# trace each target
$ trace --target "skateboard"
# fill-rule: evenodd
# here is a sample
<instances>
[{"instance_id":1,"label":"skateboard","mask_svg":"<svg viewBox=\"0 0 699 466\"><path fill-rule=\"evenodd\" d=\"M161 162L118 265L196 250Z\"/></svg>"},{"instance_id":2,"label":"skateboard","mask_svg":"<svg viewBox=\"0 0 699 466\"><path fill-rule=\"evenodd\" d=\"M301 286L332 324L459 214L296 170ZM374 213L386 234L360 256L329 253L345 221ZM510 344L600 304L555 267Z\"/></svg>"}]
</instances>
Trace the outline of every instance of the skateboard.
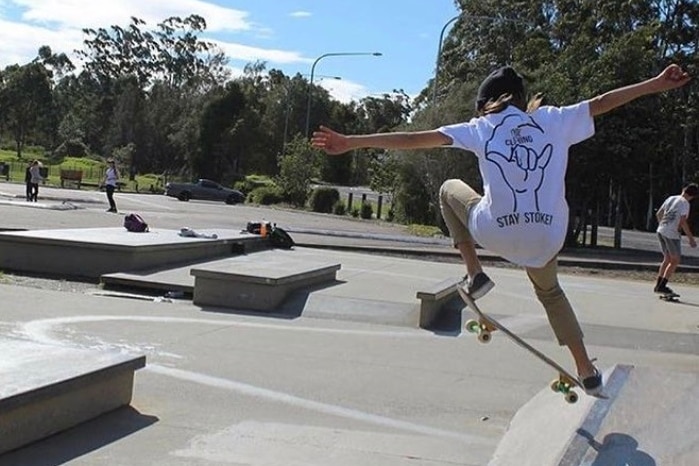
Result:
<instances>
[{"instance_id":1,"label":"skateboard","mask_svg":"<svg viewBox=\"0 0 699 466\"><path fill-rule=\"evenodd\" d=\"M584 387L579 379L555 361L537 349L515 334L493 318L482 312L471 297L458 285L457 290L463 300L467 305L477 316L477 320L469 319L465 324L465 328L468 332L477 334L478 340L482 343L487 343L491 341L493 331L499 330L521 347L529 352L541 361L558 373L558 377L551 382L550 387L554 392L562 394L566 402L571 403L576 403L579 397L575 389L580 389L584 391ZM599 394L594 396L598 398L607 399L605 395Z\"/></svg>"},{"instance_id":2,"label":"skateboard","mask_svg":"<svg viewBox=\"0 0 699 466\"><path fill-rule=\"evenodd\" d=\"M679 299L680 295L676 293L667 293L665 294L661 294L657 297L662 300L669 302L679 302Z\"/></svg>"}]
</instances>

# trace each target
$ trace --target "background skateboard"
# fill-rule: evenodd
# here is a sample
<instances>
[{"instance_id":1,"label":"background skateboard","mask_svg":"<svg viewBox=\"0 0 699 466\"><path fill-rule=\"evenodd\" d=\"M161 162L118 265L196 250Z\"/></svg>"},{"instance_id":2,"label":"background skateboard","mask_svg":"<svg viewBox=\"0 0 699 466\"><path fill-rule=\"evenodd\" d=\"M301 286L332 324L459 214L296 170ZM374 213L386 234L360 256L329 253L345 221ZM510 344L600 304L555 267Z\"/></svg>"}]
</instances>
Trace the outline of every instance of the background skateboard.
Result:
<instances>
[{"instance_id":1,"label":"background skateboard","mask_svg":"<svg viewBox=\"0 0 699 466\"><path fill-rule=\"evenodd\" d=\"M679 299L680 295L676 293L666 293L668 294L663 294L659 295L659 299L670 302L679 302Z\"/></svg>"}]
</instances>

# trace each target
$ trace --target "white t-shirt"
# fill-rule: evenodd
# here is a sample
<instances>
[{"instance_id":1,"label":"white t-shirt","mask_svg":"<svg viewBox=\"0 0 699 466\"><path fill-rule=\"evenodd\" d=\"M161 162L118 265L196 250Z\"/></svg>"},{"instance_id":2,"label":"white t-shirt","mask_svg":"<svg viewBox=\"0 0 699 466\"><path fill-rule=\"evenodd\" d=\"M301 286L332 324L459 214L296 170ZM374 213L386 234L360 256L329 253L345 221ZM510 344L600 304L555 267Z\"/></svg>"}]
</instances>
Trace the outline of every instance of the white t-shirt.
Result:
<instances>
[{"instance_id":1,"label":"white t-shirt","mask_svg":"<svg viewBox=\"0 0 699 466\"><path fill-rule=\"evenodd\" d=\"M502 112L472 119L468 122L441 127L439 131L452 139L451 146L473 152L477 156L484 189L483 199L472 209L468 227L475 240L483 247L518 265L530 267L543 267L562 249L568 226L568 207L565 197L565 179L569 147L594 135L594 124L587 101L573 105L564 107L543 106L529 115L511 105Z\"/></svg>"},{"instance_id":2,"label":"white t-shirt","mask_svg":"<svg viewBox=\"0 0 699 466\"><path fill-rule=\"evenodd\" d=\"M656 231L666 237L673 239L680 239L681 237L679 229L680 220L682 216L688 216L690 211L690 203L681 195L675 195L667 198L660 208L663 213L658 227Z\"/></svg>"},{"instance_id":3,"label":"white t-shirt","mask_svg":"<svg viewBox=\"0 0 699 466\"><path fill-rule=\"evenodd\" d=\"M118 179L118 173L116 169L116 168L110 166L106 170L105 179L106 177L105 183L106 185L115 186L117 185Z\"/></svg>"}]
</instances>

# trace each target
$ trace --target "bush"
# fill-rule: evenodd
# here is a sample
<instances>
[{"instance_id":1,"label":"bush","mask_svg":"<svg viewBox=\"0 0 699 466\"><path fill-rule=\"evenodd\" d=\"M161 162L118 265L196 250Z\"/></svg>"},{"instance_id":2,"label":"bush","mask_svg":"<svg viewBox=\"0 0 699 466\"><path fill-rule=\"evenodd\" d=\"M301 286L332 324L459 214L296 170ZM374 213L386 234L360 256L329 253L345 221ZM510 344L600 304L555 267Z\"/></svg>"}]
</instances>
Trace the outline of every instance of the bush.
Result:
<instances>
[{"instance_id":1,"label":"bush","mask_svg":"<svg viewBox=\"0 0 699 466\"><path fill-rule=\"evenodd\" d=\"M84 157L89 155L90 151L86 144L79 140L69 140L64 142L55 149L52 155L53 160L58 160L62 159L66 157Z\"/></svg>"},{"instance_id":2,"label":"bush","mask_svg":"<svg viewBox=\"0 0 699 466\"><path fill-rule=\"evenodd\" d=\"M371 219L373 216L373 208L371 204L367 202L363 202L365 203L362 203L361 208L360 215L362 219Z\"/></svg>"},{"instance_id":3,"label":"bush","mask_svg":"<svg viewBox=\"0 0 699 466\"><path fill-rule=\"evenodd\" d=\"M338 190L334 188L325 187L321 187L313 190L309 203L312 211L322 213L331 213L334 207L341 197Z\"/></svg>"},{"instance_id":4,"label":"bush","mask_svg":"<svg viewBox=\"0 0 699 466\"><path fill-rule=\"evenodd\" d=\"M261 175L247 175L244 179L240 181L236 181L233 186L235 190L236 189L246 194L251 192L258 188L265 187L275 187L276 183L270 177Z\"/></svg>"},{"instance_id":5,"label":"bush","mask_svg":"<svg viewBox=\"0 0 699 466\"><path fill-rule=\"evenodd\" d=\"M340 200L339 200L334 204L333 209L333 214L337 215L342 216L346 215L347 211L347 207L346 207L345 203Z\"/></svg>"},{"instance_id":6,"label":"bush","mask_svg":"<svg viewBox=\"0 0 699 466\"><path fill-rule=\"evenodd\" d=\"M264 186L252 190L247 196L246 202L255 204L268 205L279 203L283 201L283 195L280 189L275 186Z\"/></svg>"},{"instance_id":7,"label":"bush","mask_svg":"<svg viewBox=\"0 0 699 466\"><path fill-rule=\"evenodd\" d=\"M360 212L359 208L355 208L357 207L353 208L351 212L351 216L355 218L358 218L360 214Z\"/></svg>"}]
</instances>

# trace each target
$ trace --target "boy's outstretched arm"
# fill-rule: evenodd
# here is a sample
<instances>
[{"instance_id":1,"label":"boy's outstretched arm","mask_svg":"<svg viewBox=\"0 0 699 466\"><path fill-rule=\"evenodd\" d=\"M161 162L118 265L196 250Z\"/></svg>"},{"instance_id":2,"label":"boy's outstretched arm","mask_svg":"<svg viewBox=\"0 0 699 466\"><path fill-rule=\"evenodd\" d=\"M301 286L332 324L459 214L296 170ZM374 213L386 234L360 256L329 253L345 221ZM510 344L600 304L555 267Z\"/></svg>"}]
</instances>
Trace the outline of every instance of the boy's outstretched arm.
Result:
<instances>
[{"instance_id":1,"label":"boy's outstretched arm","mask_svg":"<svg viewBox=\"0 0 699 466\"><path fill-rule=\"evenodd\" d=\"M662 92L680 87L689 82L692 78L680 66L673 64L665 68L658 76L635 84L619 88L598 96L589 100L590 115L594 117L606 113L631 101L643 96Z\"/></svg>"},{"instance_id":2,"label":"boy's outstretched arm","mask_svg":"<svg viewBox=\"0 0 699 466\"><path fill-rule=\"evenodd\" d=\"M314 132L311 139L312 146L318 148L329 154L340 154L351 150L363 148L402 149L414 149L438 147L452 143L452 139L436 130L413 132L378 133L361 135L344 135L322 125L319 130Z\"/></svg>"}]
</instances>

